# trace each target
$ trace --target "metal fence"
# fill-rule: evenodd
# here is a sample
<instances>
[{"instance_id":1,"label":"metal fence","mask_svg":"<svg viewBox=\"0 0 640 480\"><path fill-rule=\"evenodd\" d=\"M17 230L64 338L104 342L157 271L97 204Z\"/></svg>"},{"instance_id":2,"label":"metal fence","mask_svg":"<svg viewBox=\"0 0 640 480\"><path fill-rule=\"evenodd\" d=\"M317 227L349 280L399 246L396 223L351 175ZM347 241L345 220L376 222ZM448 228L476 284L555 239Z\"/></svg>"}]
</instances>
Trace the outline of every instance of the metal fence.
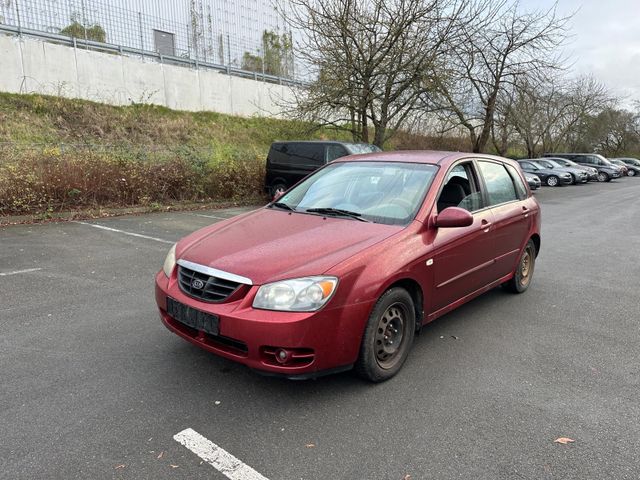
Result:
<instances>
[{"instance_id":1,"label":"metal fence","mask_svg":"<svg viewBox=\"0 0 640 480\"><path fill-rule=\"evenodd\" d=\"M0 31L35 36L46 40L67 43L84 48L117 51L121 53L140 55L168 62L222 70L238 75L258 77L270 81L293 83L301 80L294 57L291 32L286 29L284 19L271 5L270 0L113 0L107 3L99 0L0 0Z\"/></svg>"}]
</instances>

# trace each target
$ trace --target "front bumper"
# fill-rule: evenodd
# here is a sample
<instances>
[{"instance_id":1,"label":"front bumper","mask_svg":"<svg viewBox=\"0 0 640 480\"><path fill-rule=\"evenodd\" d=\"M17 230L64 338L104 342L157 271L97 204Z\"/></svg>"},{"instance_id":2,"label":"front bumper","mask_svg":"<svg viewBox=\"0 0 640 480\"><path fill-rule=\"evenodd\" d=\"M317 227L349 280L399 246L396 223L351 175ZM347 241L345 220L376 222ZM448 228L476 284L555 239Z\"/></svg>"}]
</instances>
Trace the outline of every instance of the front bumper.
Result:
<instances>
[{"instance_id":1,"label":"front bumper","mask_svg":"<svg viewBox=\"0 0 640 480\"><path fill-rule=\"evenodd\" d=\"M567 177L559 177L560 179L560 183L563 185L568 185L572 184L573 180L571 176Z\"/></svg>"},{"instance_id":2,"label":"front bumper","mask_svg":"<svg viewBox=\"0 0 640 480\"><path fill-rule=\"evenodd\" d=\"M350 368L357 358L364 327L374 301L333 308L329 305L316 312L280 312L252 309L251 304L259 286L252 286L243 298L231 302L215 304L200 301L184 294L177 285L175 274L168 280L161 270L156 276L155 294L162 321L167 328L184 339L210 352L267 374L280 375L292 378L307 378ZM167 296L193 308L219 316L219 335L210 335L182 324L167 313ZM283 364L277 361L275 352L282 347L293 354L289 363Z\"/></svg>"}]
</instances>

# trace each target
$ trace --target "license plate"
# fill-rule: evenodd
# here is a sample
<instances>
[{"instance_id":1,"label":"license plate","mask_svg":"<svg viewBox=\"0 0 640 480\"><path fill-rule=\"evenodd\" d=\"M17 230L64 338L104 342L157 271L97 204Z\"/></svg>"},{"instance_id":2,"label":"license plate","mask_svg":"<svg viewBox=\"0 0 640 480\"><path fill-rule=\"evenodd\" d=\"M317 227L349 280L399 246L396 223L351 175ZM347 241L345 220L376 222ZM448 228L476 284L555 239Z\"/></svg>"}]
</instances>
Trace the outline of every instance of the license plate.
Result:
<instances>
[{"instance_id":1,"label":"license plate","mask_svg":"<svg viewBox=\"0 0 640 480\"><path fill-rule=\"evenodd\" d=\"M181 323L197 330L201 330L212 335L219 335L219 318L218 316L201 311L180 303L171 298L167 298L167 310L169 315L176 320Z\"/></svg>"}]
</instances>

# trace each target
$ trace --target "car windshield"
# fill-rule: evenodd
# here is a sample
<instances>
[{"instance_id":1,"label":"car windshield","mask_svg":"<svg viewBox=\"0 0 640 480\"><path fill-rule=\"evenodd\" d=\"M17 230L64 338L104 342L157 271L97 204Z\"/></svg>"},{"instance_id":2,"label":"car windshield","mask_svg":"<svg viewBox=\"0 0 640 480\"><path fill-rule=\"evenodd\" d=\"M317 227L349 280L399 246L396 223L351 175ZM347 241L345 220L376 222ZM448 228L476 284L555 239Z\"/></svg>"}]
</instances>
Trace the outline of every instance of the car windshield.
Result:
<instances>
[{"instance_id":1,"label":"car windshield","mask_svg":"<svg viewBox=\"0 0 640 480\"><path fill-rule=\"evenodd\" d=\"M555 165L554 166L553 162L545 160L537 160L536 163L541 166L545 168L549 168L552 169L558 166L557 164Z\"/></svg>"},{"instance_id":2,"label":"car windshield","mask_svg":"<svg viewBox=\"0 0 640 480\"><path fill-rule=\"evenodd\" d=\"M404 225L409 223L415 216L433 179L438 167L430 164L395 162L340 162L330 164L309 177L277 201L301 213L320 214L361 220L392 225Z\"/></svg>"},{"instance_id":3,"label":"car windshield","mask_svg":"<svg viewBox=\"0 0 640 480\"><path fill-rule=\"evenodd\" d=\"M375 145L364 143L351 143L346 145L352 154L373 153L383 151Z\"/></svg>"},{"instance_id":4,"label":"car windshield","mask_svg":"<svg viewBox=\"0 0 640 480\"><path fill-rule=\"evenodd\" d=\"M550 167L546 167L541 163L543 162L537 161L531 161L530 163L537 167L539 169L549 168Z\"/></svg>"},{"instance_id":5,"label":"car windshield","mask_svg":"<svg viewBox=\"0 0 640 480\"><path fill-rule=\"evenodd\" d=\"M565 166L555 160L546 160L546 163L548 163L552 165L554 167L558 168L562 168Z\"/></svg>"}]
</instances>

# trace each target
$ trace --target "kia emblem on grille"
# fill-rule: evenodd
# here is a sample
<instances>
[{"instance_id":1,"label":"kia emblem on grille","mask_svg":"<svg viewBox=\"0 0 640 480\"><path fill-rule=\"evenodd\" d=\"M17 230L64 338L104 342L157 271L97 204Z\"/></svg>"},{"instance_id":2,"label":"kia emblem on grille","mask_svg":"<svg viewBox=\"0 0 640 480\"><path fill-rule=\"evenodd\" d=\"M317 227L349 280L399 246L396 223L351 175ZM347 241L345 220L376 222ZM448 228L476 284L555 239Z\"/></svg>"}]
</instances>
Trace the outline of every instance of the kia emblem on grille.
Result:
<instances>
[{"instance_id":1,"label":"kia emblem on grille","mask_svg":"<svg viewBox=\"0 0 640 480\"><path fill-rule=\"evenodd\" d=\"M196 289L200 289L199 290L203 289L205 285L203 281L199 279L195 279L191 282L191 286Z\"/></svg>"}]
</instances>

